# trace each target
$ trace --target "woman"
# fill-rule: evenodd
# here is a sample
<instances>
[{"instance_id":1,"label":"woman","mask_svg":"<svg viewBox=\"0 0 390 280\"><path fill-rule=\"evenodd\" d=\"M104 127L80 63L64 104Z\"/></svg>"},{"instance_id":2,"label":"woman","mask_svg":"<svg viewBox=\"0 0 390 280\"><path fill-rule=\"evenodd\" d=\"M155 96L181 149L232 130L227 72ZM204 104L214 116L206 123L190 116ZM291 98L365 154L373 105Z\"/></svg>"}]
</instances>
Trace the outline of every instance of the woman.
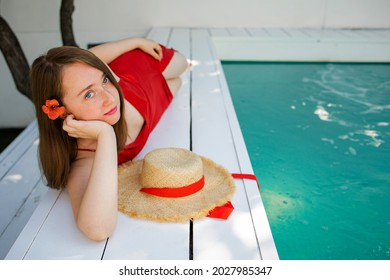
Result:
<instances>
[{"instance_id":1,"label":"woman","mask_svg":"<svg viewBox=\"0 0 390 280\"><path fill-rule=\"evenodd\" d=\"M131 38L96 46L88 51L73 47L60 47L49 50L47 54L37 58L32 65L31 77L33 96L38 122L40 137L39 154L42 171L50 188L66 188L69 194L76 223L80 230L89 238L95 240L102 240L110 236L115 228L117 213L117 165L135 157L144 146L150 134L181 85L180 76L187 68L187 62L184 56L153 41L141 38Z\"/></svg>"}]
</instances>

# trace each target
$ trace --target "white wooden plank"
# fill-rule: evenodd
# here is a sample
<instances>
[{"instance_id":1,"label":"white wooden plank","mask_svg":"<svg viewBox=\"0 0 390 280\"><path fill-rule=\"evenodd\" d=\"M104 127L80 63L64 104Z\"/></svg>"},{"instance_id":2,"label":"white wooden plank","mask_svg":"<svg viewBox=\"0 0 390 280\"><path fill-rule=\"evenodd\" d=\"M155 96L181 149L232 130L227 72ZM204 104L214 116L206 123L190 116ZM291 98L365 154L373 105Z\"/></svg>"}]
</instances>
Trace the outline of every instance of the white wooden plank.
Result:
<instances>
[{"instance_id":1,"label":"white wooden plank","mask_svg":"<svg viewBox=\"0 0 390 280\"><path fill-rule=\"evenodd\" d=\"M192 109L193 147L200 151L204 151L210 158L219 158L221 151L219 146L223 137L220 133L220 125L228 124L224 105L223 105L218 77L221 73L216 68L219 59L211 56L209 46L208 37L204 30L193 30L192 35L192 45L193 59L199 63L192 69ZM230 132L227 130L226 141L228 145L228 152L234 151L234 144L231 140Z\"/></svg>"},{"instance_id":2,"label":"white wooden plank","mask_svg":"<svg viewBox=\"0 0 390 280\"><path fill-rule=\"evenodd\" d=\"M248 180L243 181L251 211L252 220L255 228L256 235L260 249L262 259L277 259L279 258L268 220L263 203L258 191L257 185L254 181ZM254 174L252 166L241 130L228 87L228 86L220 60L216 67L221 74L219 80L224 102L232 133L233 140L235 144L236 151L239 163L239 169L235 173ZM216 50L212 44L210 47L212 55L216 57ZM262 178L258 178L260 182Z\"/></svg>"},{"instance_id":3,"label":"white wooden plank","mask_svg":"<svg viewBox=\"0 0 390 280\"><path fill-rule=\"evenodd\" d=\"M268 220L268 219L256 182L249 180L244 180L244 184L246 191L248 201L250 206L252 218L257 238L260 248L262 259L278 259L278 255ZM221 81L221 86L224 97L225 104L229 113L228 115L236 148L237 155L239 159L240 170L236 173L253 174L254 173L246 147L233 106L226 81ZM261 182L261 178L257 179Z\"/></svg>"},{"instance_id":4,"label":"white wooden plank","mask_svg":"<svg viewBox=\"0 0 390 280\"><path fill-rule=\"evenodd\" d=\"M363 37L362 35L357 32L355 31L357 30L343 29L338 29L338 32L344 35L346 37L344 38L349 38L362 39Z\"/></svg>"},{"instance_id":5,"label":"white wooden plank","mask_svg":"<svg viewBox=\"0 0 390 280\"><path fill-rule=\"evenodd\" d=\"M385 38L373 38L369 39L345 38L314 37L298 39L300 38L254 38L246 39L231 37L232 38L222 37L216 37L213 40L218 52L218 56L223 60L274 61L302 61L313 62L318 61L349 62L390 62L390 40Z\"/></svg>"},{"instance_id":6,"label":"white wooden plank","mask_svg":"<svg viewBox=\"0 0 390 280\"><path fill-rule=\"evenodd\" d=\"M118 225L114 235L110 238L104 255L104 259L189 259L189 224L176 224L172 223L166 224L134 219L120 213L118 220ZM146 145L137 158L143 158L146 153L154 149L164 147L178 147L189 149L190 145L190 119L189 72L182 74L183 86L179 91L171 104L152 133ZM188 57L190 54L190 38L188 29L174 29L171 34L167 45L176 49Z\"/></svg>"},{"instance_id":7,"label":"white wooden plank","mask_svg":"<svg viewBox=\"0 0 390 280\"><path fill-rule=\"evenodd\" d=\"M370 41L382 41L390 38L390 30L388 29L339 29L338 31L349 35L349 37L363 40Z\"/></svg>"},{"instance_id":8,"label":"white wooden plank","mask_svg":"<svg viewBox=\"0 0 390 280\"><path fill-rule=\"evenodd\" d=\"M190 29L186 28L174 28L171 33L167 46L175 49L184 55L185 57L190 58L191 54L190 45ZM188 72L185 73L189 74Z\"/></svg>"},{"instance_id":9,"label":"white wooden plank","mask_svg":"<svg viewBox=\"0 0 390 280\"><path fill-rule=\"evenodd\" d=\"M28 251L35 238L51 210L57 199L60 193L60 192L50 189L42 199L38 206L31 217L9 252L8 253L6 259L24 259L24 258ZM44 186L42 182L40 182L41 186Z\"/></svg>"},{"instance_id":10,"label":"white wooden plank","mask_svg":"<svg viewBox=\"0 0 390 280\"><path fill-rule=\"evenodd\" d=\"M95 242L89 239L78 229L75 223L68 194L64 189L58 197L45 220L44 224L40 227L39 232L35 237L24 259L101 259L104 249L106 241Z\"/></svg>"},{"instance_id":11,"label":"white wooden plank","mask_svg":"<svg viewBox=\"0 0 390 280\"><path fill-rule=\"evenodd\" d=\"M269 29L266 31L271 35L267 37L260 37L253 36L247 39L239 37L215 37L214 41L217 47L219 58L226 60L279 61L325 61L348 62L384 62L389 61L389 40L384 36L378 36L376 33L365 30L325 29ZM370 37L361 35L365 32L370 33ZM248 28L250 33L254 32Z\"/></svg>"},{"instance_id":12,"label":"white wooden plank","mask_svg":"<svg viewBox=\"0 0 390 280\"><path fill-rule=\"evenodd\" d=\"M305 28L302 30L312 38L319 39L317 38L322 38L324 34L324 30L322 29L309 28Z\"/></svg>"},{"instance_id":13,"label":"white wooden plank","mask_svg":"<svg viewBox=\"0 0 390 280\"><path fill-rule=\"evenodd\" d=\"M359 29L354 32L358 33L362 38L371 39L380 39L380 37L377 33L367 29Z\"/></svg>"},{"instance_id":14,"label":"white wooden plank","mask_svg":"<svg viewBox=\"0 0 390 280\"><path fill-rule=\"evenodd\" d=\"M120 213L118 217L118 224L114 233L109 239L104 255L103 259L121 259L138 260L142 259L147 260L185 260L189 258L189 224L160 223L132 218Z\"/></svg>"},{"instance_id":15,"label":"white wooden plank","mask_svg":"<svg viewBox=\"0 0 390 280\"><path fill-rule=\"evenodd\" d=\"M19 158L3 177L0 182L0 197L6 199L0 206L0 220L2 221L0 225L0 234L1 236L6 227L16 215L40 178L40 172L38 168L37 155L37 142L28 146L28 150L24 152L23 157Z\"/></svg>"},{"instance_id":16,"label":"white wooden plank","mask_svg":"<svg viewBox=\"0 0 390 280\"><path fill-rule=\"evenodd\" d=\"M261 37L259 38L266 37L270 37L270 35L267 31L266 29L262 28L249 28L247 29L249 33L250 33L252 37Z\"/></svg>"},{"instance_id":17,"label":"white wooden plank","mask_svg":"<svg viewBox=\"0 0 390 280\"><path fill-rule=\"evenodd\" d=\"M207 30L194 30L192 34L193 58L200 63L192 71L192 97L193 101L192 114L192 144L194 152L209 158L222 165L232 172L239 170L237 158L221 91L219 81L220 73L216 67L218 59L212 55L209 45L209 40ZM238 182L236 193L232 199L235 209L228 220L206 219L194 222L194 259L260 259L260 254L246 197L245 189Z\"/></svg>"},{"instance_id":18,"label":"white wooden plank","mask_svg":"<svg viewBox=\"0 0 390 280\"><path fill-rule=\"evenodd\" d=\"M31 215L37 204L31 200L31 195L38 180L39 173L36 158L36 143L37 135L36 122L32 121L12 142L0 155L0 224L0 259L4 258L15 240L20 233L28 219ZM33 199L39 200L40 192L34 192L38 196Z\"/></svg>"},{"instance_id":19,"label":"white wooden plank","mask_svg":"<svg viewBox=\"0 0 390 280\"><path fill-rule=\"evenodd\" d=\"M169 40L171 29L170 27L160 27L156 28L152 28L146 37L154 40L164 45L167 45L167 43Z\"/></svg>"},{"instance_id":20,"label":"white wooden plank","mask_svg":"<svg viewBox=\"0 0 390 280\"><path fill-rule=\"evenodd\" d=\"M24 202L20 207L18 211L13 218L8 224L1 235L0 240L0 259L4 259L22 231L26 225L29 221L32 215L39 204L41 200L45 195L48 190L48 188L39 181L38 183L31 192L26 198Z\"/></svg>"},{"instance_id":21,"label":"white wooden plank","mask_svg":"<svg viewBox=\"0 0 390 280\"><path fill-rule=\"evenodd\" d=\"M223 220L207 218L194 222L194 260L217 260L261 259L257 241L245 192L242 182L238 181L236 183L237 190L231 201L234 207L234 210L227 220Z\"/></svg>"},{"instance_id":22,"label":"white wooden plank","mask_svg":"<svg viewBox=\"0 0 390 280\"><path fill-rule=\"evenodd\" d=\"M370 32L374 33L376 37L381 38L390 38L390 29L374 29L370 31Z\"/></svg>"},{"instance_id":23,"label":"white wooden plank","mask_svg":"<svg viewBox=\"0 0 390 280\"><path fill-rule=\"evenodd\" d=\"M346 36L339 32L338 31L337 29L321 29L307 28L303 28L304 32L310 35L310 37L312 37L316 39L328 38L332 38L332 39L336 38L340 39L341 38L346 38Z\"/></svg>"},{"instance_id":24,"label":"white wooden plank","mask_svg":"<svg viewBox=\"0 0 390 280\"><path fill-rule=\"evenodd\" d=\"M309 38L308 34L302 31L302 29L296 28L287 28L282 30L289 36L287 37L294 38Z\"/></svg>"},{"instance_id":25,"label":"white wooden plank","mask_svg":"<svg viewBox=\"0 0 390 280\"><path fill-rule=\"evenodd\" d=\"M250 33L244 28L229 28L228 31L230 35L230 36L235 37L246 37L250 36Z\"/></svg>"},{"instance_id":26,"label":"white wooden plank","mask_svg":"<svg viewBox=\"0 0 390 280\"><path fill-rule=\"evenodd\" d=\"M289 37L288 34L289 33L286 33L284 29L280 28L265 28L267 33L271 36L269 37L282 38Z\"/></svg>"},{"instance_id":27,"label":"white wooden plank","mask_svg":"<svg viewBox=\"0 0 390 280\"><path fill-rule=\"evenodd\" d=\"M209 32L212 37L229 37L230 35L229 31L227 30L229 29L223 28L211 28L210 27Z\"/></svg>"}]
</instances>

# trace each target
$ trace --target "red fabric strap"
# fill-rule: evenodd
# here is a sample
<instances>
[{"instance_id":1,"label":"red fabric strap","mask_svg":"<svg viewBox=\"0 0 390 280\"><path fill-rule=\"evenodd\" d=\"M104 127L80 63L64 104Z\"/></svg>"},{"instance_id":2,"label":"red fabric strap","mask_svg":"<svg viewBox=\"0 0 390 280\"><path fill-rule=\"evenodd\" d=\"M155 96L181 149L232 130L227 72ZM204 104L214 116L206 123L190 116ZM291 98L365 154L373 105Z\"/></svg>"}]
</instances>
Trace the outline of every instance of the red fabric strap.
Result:
<instances>
[{"instance_id":1,"label":"red fabric strap","mask_svg":"<svg viewBox=\"0 0 390 280\"><path fill-rule=\"evenodd\" d=\"M232 212L234 208L231 202L229 200L227 203L221 206L216 207L210 211L206 217L223 219L225 220L229 217Z\"/></svg>"},{"instance_id":2,"label":"red fabric strap","mask_svg":"<svg viewBox=\"0 0 390 280\"><path fill-rule=\"evenodd\" d=\"M95 152L97 151L94 149L89 149L79 148L76 150L80 151Z\"/></svg>"},{"instance_id":3,"label":"red fabric strap","mask_svg":"<svg viewBox=\"0 0 390 280\"><path fill-rule=\"evenodd\" d=\"M208 213L207 217L213 218L217 218L225 220L229 217L232 212L234 208L231 202L229 200L227 203L221 206L216 207ZM232 177L236 179L244 179L255 180L258 186L259 191L260 190L260 186L259 184L256 176L252 174L248 174L232 173Z\"/></svg>"},{"instance_id":4,"label":"red fabric strap","mask_svg":"<svg viewBox=\"0 0 390 280\"><path fill-rule=\"evenodd\" d=\"M232 173L232 177L236 179L244 179L255 180L257 184L259 190L260 192L260 185L258 181L256 176L253 174L244 174L236 173Z\"/></svg>"},{"instance_id":5,"label":"red fabric strap","mask_svg":"<svg viewBox=\"0 0 390 280\"><path fill-rule=\"evenodd\" d=\"M167 187L163 188L141 188L140 191L153 195L161 197L176 198L178 198L188 196L197 192L203 188L205 182L204 179L204 175L200 180L196 182L186 186L177 188L171 188Z\"/></svg>"}]
</instances>

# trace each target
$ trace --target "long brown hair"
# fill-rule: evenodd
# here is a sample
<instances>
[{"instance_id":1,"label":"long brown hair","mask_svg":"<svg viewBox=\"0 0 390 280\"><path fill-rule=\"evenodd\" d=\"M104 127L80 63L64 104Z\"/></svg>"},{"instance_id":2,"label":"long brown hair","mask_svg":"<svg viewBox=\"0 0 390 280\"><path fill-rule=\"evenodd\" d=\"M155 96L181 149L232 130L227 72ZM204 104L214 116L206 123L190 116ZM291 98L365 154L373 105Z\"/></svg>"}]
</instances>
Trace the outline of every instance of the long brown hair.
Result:
<instances>
[{"instance_id":1,"label":"long brown hair","mask_svg":"<svg viewBox=\"0 0 390 280\"><path fill-rule=\"evenodd\" d=\"M62 128L63 121L60 117L53 121L48 118L42 111L42 107L48 99L57 99L62 105L63 101L61 74L63 66L77 62L84 63L100 70L107 75L110 80L115 86L119 93L121 106L120 105L121 116L118 122L113 126L116 136L118 150L122 149L125 143L127 135L127 127L124 115L124 101L122 92L116 80L107 65L92 53L86 50L76 47L65 46L51 49L46 54L39 57L33 62L30 77L32 88L33 102L34 102L38 124L40 140L39 147L39 158L42 172L47 181L47 185L52 188L60 189L66 186L71 165L77 155L77 142L76 138L70 137Z\"/></svg>"}]
</instances>

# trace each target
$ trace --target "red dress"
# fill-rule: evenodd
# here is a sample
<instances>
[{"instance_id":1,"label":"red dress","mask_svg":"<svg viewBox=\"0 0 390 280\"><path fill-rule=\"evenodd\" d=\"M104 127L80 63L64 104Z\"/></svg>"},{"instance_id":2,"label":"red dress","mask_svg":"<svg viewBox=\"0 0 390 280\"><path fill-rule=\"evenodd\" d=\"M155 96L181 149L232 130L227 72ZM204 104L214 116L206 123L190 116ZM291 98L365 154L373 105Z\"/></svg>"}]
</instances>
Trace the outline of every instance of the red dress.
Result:
<instances>
[{"instance_id":1,"label":"red dress","mask_svg":"<svg viewBox=\"0 0 390 280\"><path fill-rule=\"evenodd\" d=\"M135 141L125 147L118 155L118 164L131 160L140 152L146 143L150 134L173 99L173 96L162 73L170 61L174 53L174 49L168 49L162 46L163 52L163 57L160 62L149 55L138 49L126 53L120 56L108 65L120 79L119 84L121 88L125 99L135 107L145 120L144 124L140 132Z\"/></svg>"}]
</instances>

